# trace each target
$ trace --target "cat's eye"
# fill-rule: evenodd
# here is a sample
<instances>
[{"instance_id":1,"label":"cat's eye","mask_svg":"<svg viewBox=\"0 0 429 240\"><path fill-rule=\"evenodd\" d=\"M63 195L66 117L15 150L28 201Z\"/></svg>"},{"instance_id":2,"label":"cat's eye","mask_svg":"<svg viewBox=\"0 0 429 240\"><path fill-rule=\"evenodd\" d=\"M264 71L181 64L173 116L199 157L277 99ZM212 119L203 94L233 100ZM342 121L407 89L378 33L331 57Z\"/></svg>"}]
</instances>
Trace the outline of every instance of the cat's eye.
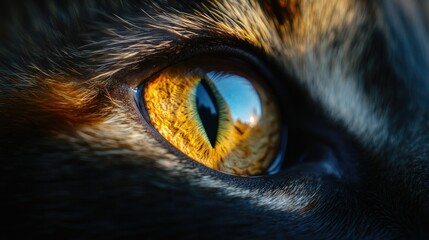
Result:
<instances>
[{"instance_id":1,"label":"cat's eye","mask_svg":"<svg viewBox=\"0 0 429 240\"><path fill-rule=\"evenodd\" d=\"M266 173L281 156L280 142L284 136L280 135L282 131L281 115L273 96L264 83L263 76L250 65L239 59L224 59L216 57L189 60L165 69L143 83L138 91L137 100L146 119L161 136L175 148L192 159L210 168L224 172L244 176L258 175Z\"/></svg>"}]
</instances>

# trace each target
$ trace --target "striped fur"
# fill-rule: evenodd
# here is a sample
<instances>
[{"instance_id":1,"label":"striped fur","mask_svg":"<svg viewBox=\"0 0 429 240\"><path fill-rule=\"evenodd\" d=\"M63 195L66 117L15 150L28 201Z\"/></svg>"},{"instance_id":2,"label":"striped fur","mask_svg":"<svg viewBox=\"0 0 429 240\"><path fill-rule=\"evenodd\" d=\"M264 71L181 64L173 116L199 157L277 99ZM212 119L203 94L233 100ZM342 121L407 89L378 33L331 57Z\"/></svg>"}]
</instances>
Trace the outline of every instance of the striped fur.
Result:
<instances>
[{"instance_id":1,"label":"striped fur","mask_svg":"<svg viewBox=\"0 0 429 240\"><path fill-rule=\"evenodd\" d=\"M1 123L3 207L9 222L6 232L38 238L103 239L132 238L240 238L244 239L325 238L427 238L429 222L429 145L427 72L429 68L428 41L428 5L425 1L306 0L136 1L48 1L33 3L26 1L11 3L2 28L2 44L0 48L0 107ZM154 138L152 131L135 106L132 90L148 76L193 54L192 50L208 52L221 46L228 49L239 49L273 66L280 95L287 95L285 102L305 131L313 127L335 144L341 159L339 176L327 170L314 171L304 168L258 178L241 178L212 171L176 154Z\"/></svg>"}]
</instances>

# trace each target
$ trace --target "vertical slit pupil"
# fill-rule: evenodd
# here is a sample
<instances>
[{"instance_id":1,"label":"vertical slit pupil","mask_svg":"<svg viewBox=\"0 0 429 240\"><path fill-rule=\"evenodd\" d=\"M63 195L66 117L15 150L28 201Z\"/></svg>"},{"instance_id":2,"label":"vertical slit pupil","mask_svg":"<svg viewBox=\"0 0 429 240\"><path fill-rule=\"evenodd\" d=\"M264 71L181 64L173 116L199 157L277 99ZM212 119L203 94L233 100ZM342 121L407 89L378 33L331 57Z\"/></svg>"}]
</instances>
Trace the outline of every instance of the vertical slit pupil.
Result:
<instances>
[{"instance_id":1,"label":"vertical slit pupil","mask_svg":"<svg viewBox=\"0 0 429 240\"><path fill-rule=\"evenodd\" d=\"M219 114L217 102L216 98L211 86L206 82L208 80L202 79L199 83L196 89L196 104L198 113L202 124L206 133L208 139L213 149L216 143L219 124Z\"/></svg>"}]
</instances>

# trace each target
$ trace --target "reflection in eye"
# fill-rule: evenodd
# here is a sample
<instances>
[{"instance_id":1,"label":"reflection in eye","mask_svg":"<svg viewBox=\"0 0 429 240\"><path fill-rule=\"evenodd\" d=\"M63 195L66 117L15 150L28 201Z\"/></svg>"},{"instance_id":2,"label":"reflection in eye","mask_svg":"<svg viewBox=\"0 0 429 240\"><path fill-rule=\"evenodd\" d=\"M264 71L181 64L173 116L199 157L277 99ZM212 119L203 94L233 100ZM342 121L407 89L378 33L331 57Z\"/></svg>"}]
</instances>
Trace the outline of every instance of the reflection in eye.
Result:
<instances>
[{"instance_id":1,"label":"reflection in eye","mask_svg":"<svg viewBox=\"0 0 429 240\"><path fill-rule=\"evenodd\" d=\"M251 84L248 80L241 76L237 75L226 75L218 74L215 72L210 72L206 75L211 79L212 79L214 84L217 89L221 89L220 94L223 98L228 104L230 111L232 119L235 122L240 121L250 126L250 127L254 127L259 119L261 114L261 100L255 88Z\"/></svg>"},{"instance_id":2,"label":"reflection in eye","mask_svg":"<svg viewBox=\"0 0 429 240\"><path fill-rule=\"evenodd\" d=\"M256 82L263 80L259 75L252 71L250 67L241 62L216 59L199 61L198 63L190 61L168 68L142 85L140 98L148 120L164 139L177 149L194 160L215 170L238 175L256 175L266 172L278 155L280 137L280 118L278 110L268 91Z\"/></svg>"}]
</instances>

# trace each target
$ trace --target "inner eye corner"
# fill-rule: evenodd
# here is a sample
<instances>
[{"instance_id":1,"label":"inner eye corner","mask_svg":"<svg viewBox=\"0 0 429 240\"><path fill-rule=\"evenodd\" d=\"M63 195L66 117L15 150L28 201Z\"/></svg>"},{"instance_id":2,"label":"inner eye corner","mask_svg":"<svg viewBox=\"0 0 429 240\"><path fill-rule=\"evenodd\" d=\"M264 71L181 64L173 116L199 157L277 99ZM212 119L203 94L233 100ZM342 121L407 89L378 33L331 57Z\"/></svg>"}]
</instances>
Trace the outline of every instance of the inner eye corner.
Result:
<instances>
[{"instance_id":1,"label":"inner eye corner","mask_svg":"<svg viewBox=\"0 0 429 240\"><path fill-rule=\"evenodd\" d=\"M247 64L245 60L237 57L231 59L214 56L200 58L189 59L170 66L142 81L135 91L135 100L145 120L169 146L193 160L211 169L225 173L240 176L257 176L274 174L279 168L274 166L279 164L283 157L284 128L282 120L282 115L272 92L267 88L261 73L253 68L253 64Z\"/></svg>"}]
</instances>

